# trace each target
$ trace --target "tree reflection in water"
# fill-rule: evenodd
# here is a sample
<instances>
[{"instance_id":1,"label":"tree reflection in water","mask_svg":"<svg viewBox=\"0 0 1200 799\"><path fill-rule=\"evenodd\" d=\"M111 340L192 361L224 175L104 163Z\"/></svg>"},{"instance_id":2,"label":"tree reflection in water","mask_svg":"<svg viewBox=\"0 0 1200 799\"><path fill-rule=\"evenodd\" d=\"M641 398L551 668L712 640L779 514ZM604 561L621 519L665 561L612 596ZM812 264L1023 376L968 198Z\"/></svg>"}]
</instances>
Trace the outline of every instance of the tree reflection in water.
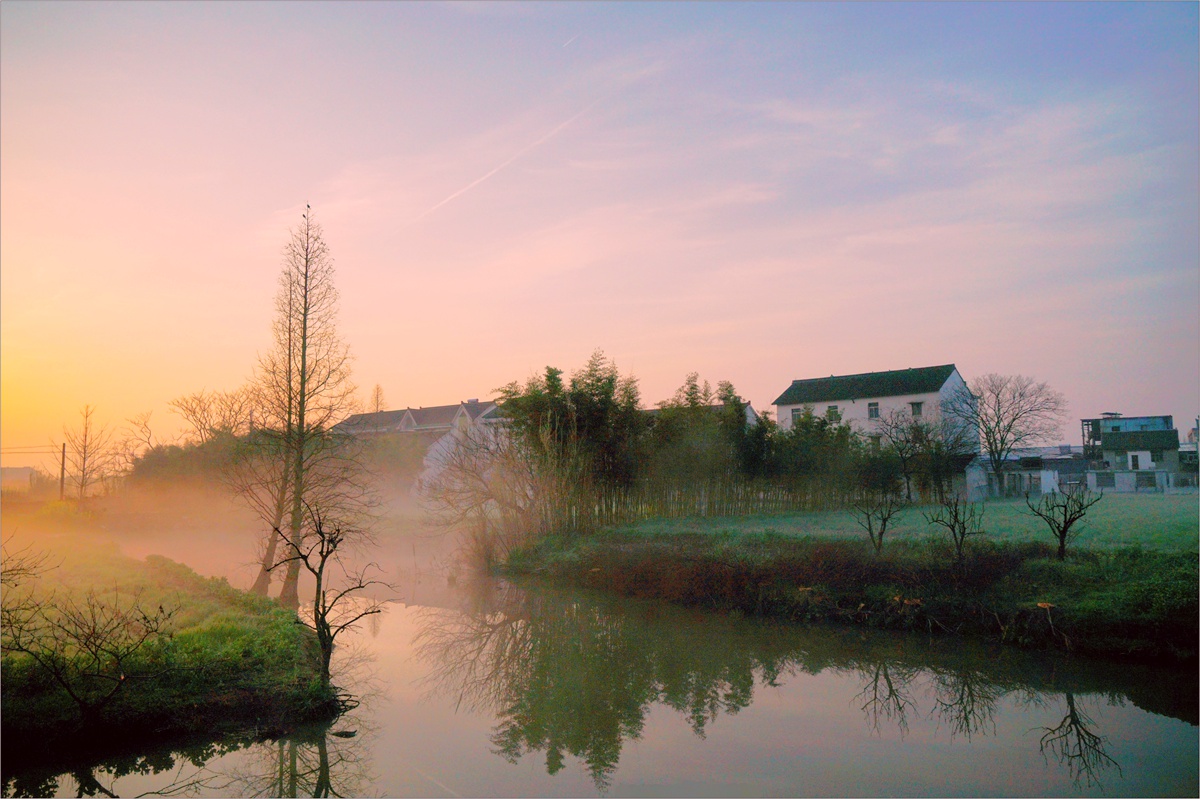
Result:
<instances>
[{"instance_id":1,"label":"tree reflection in water","mask_svg":"<svg viewBox=\"0 0 1200 799\"><path fill-rule=\"evenodd\" d=\"M364 796L375 781L370 768L370 739L374 730L365 728L364 719L350 714L342 717L333 727L311 729L283 739L254 747L253 756L227 775L230 795L250 797L295 797Z\"/></svg>"},{"instance_id":2,"label":"tree reflection in water","mask_svg":"<svg viewBox=\"0 0 1200 799\"><path fill-rule=\"evenodd\" d=\"M1043 727L1043 734L1040 740L1040 748L1044 756L1049 752L1069 768L1073 779L1077 784L1084 780L1088 786L1101 784L1100 775L1106 769L1116 769L1118 776L1122 776L1120 765L1104 750L1107 739L1093 731L1094 721L1077 706L1073 692L1066 692L1064 696L1067 708L1066 716L1054 727Z\"/></svg>"},{"instance_id":3,"label":"tree reflection in water","mask_svg":"<svg viewBox=\"0 0 1200 799\"><path fill-rule=\"evenodd\" d=\"M1048 704L1059 691L1024 660L966 645L905 648L907 639L895 636L863 636L845 631L761 623L655 604L641 604L546 589L526 591L504 582L477 584L463 610L426 609L416 641L418 655L430 666L427 689L470 709L494 713L498 719L491 738L496 753L514 763L527 754L543 752L548 773L558 773L569 755L584 762L598 790L609 788L625 741L640 739L649 710L660 703L679 711L700 738L721 715L737 713L752 702L755 684L776 685L782 677L828 669L859 676L863 684L855 699L874 732L890 724L906 735L910 716L934 719L954 737L995 735L997 704L1008 695L1029 708ZM1075 709L1073 694L1066 694L1071 711L1060 726L1046 729L1041 750L1057 754L1076 781L1093 779L1097 768L1115 762L1104 750L1105 739L1090 732L1091 720Z\"/></svg>"},{"instance_id":4,"label":"tree reflection in water","mask_svg":"<svg viewBox=\"0 0 1200 799\"><path fill-rule=\"evenodd\" d=\"M864 686L856 697L864 701L861 707L871 729L878 733L882 721L894 722L902 736L908 732L907 713L916 708L911 696L911 684L919 670L883 662L879 662L860 670L865 677Z\"/></svg>"},{"instance_id":5,"label":"tree reflection in water","mask_svg":"<svg viewBox=\"0 0 1200 799\"><path fill-rule=\"evenodd\" d=\"M10 773L4 769L3 796L54 796L74 785L77 797L119 796L118 780L135 775L171 775L165 785L137 796L198 796L292 797L367 796L375 781L370 756L378 728L371 708L382 694L376 677L371 672L371 658L347 645L338 654L338 670L344 684L353 684L359 693L355 704L331 723L292 730L286 736L270 739L254 735L233 736L194 745L119 755L66 768L61 766ZM244 750L242 756L225 761L224 756Z\"/></svg>"},{"instance_id":6,"label":"tree reflection in water","mask_svg":"<svg viewBox=\"0 0 1200 799\"><path fill-rule=\"evenodd\" d=\"M329 726L298 730L288 737L270 741L211 744L194 750L168 751L126 759L113 759L90 766L79 766L66 773L24 773L5 780L4 796L54 796L74 781L77 797L118 796L116 781L131 775L174 773L169 782L157 790L136 794L140 796L196 796L295 797L366 796L373 783L369 759L371 732L363 720L350 713ZM247 752L236 767L227 769L208 763L243 747Z\"/></svg>"}]
</instances>

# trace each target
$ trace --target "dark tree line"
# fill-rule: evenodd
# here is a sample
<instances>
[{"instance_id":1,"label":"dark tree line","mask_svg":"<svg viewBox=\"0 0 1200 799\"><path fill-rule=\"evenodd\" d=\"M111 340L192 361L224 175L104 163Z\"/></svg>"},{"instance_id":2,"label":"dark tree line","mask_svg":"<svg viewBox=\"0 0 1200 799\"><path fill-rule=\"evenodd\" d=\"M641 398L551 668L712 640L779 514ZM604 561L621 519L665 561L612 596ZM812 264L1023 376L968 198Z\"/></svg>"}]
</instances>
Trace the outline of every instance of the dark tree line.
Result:
<instances>
[{"instance_id":1,"label":"dark tree line","mask_svg":"<svg viewBox=\"0 0 1200 799\"><path fill-rule=\"evenodd\" d=\"M580 455L592 487L599 493L633 489L638 486L693 486L718 481L760 482L790 488L818 484L832 497L831 504L844 506L862 494L899 494L908 502L919 494L941 500L972 449L957 427L897 415L881 422L879 436L864 438L848 424L804 410L783 427L764 413L754 413L732 384L723 380L715 390L693 372L674 394L651 411L640 410L638 385L635 377L620 375L615 364L598 350L583 368L566 378L560 368L551 367L522 385L514 381L499 391L506 426L537 458L562 457L569 452Z\"/></svg>"}]
</instances>

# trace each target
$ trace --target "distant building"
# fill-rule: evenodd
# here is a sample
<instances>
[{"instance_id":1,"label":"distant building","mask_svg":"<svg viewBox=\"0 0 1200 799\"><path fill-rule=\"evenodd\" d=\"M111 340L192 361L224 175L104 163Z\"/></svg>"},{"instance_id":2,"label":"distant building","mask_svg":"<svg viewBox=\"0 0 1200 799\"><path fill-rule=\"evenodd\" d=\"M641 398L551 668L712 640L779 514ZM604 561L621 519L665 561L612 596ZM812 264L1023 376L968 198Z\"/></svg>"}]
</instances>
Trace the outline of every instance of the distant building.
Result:
<instances>
[{"instance_id":1,"label":"distant building","mask_svg":"<svg viewBox=\"0 0 1200 799\"><path fill-rule=\"evenodd\" d=\"M36 470L31 467L0 467L0 488L7 492L14 492L23 493L31 491L36 477Z\"/></svg>"},{"instance_id":2,"label":"distant building","mask_svg":"<svg viewBox=\"0 0 1200 799\"><path fill-rule=\"evenodd\" d=\"M1094 461L1102 458L1102 436L1106 433L1118 433L1174 430L1173 416L1155 416L1126 417L1117 412L1105 412L1098 418L1081 420L1082 436L1085 455Z\"/></svg>"},{"instance_id":3,"label":"distant building","mask_svg":"<svg viewBox=\"0 0 1200 799\"><path fill-rule=\"evenodd\" d=\"M1171 415L1127 417L1119 413L1109 412L1098 418L1081 420L1084 451L1089 462L1088 483L1091 488L1118 492L1170 492L1193 489L1197 485L1194 447L1182 445Z\"/></svg>"},{"instance_id":4,"label":"distant building","mask_svg":"<svg viewBox=\"0 0 1200 799\"><path fill-rule=\"evenodd\" d=\"M444 433L454 429L465 429L478 420L487 421L496 414L497 406L494 402L481 402L477 399L471 399L452 405L434 406L355 414L333 427L334 432L359 437L370 437L395 433Z\"/></svg>"},{"instance_id":5,"label":"distant building","mask_svg":"<svg viewBox=\"0 0 1200 799\"><path fill-rule=\"evenodd\" d=\"M750 402L744 400L744 407L743 412L745 419L746 427L753 427L759 423L759 417L757 413ZM653 423L657 420L663 409L659 408L646 409L642 411L646 416ZM714 414L719 414L727 407L721 403L704 406L710 412Z\"/></svg>"},{"instance_id":6,"label":"distant building","mask_svg":"<svg viewBox=\"0 0 1200 799\"><path fill-rule=\"evenodd\" d=\"M1151 471L1160 470L1175 472L1180 471L1178 431L1171 430L1115 431L1102 433L1101 448L1103 467L1117 471Z\"/></svg>"},{"instance_id":7,"label":"distant building","mask_svg":"<svg viewBox=\"0 0 1200 799\"><path fill-rule=\"evenodd\" d=\"M979 501L991 496L1020 496L1026 493L1035 494L1054 492L1066 484L1085 482L1089 464L1080 447L1067 444L1053 446L1017 448L1010 453L1003 468L1003 486L992 471L991 459L984 457L975 458L966 468L966 482L969 501Z\"/></svg>"},{"instance_id":8,"label":"distant building","mask_svg":"<svg viewBox=\"0 0 1200 799\"><path fill-rule=\"evenodd\" d=\"M965 387L965 382L953 364L937 366L796 380L775 400L778 424L788 430L796 418L808 407L817 415L851 424L856 430L869 436L879 420L896 411L906 412L914 418L935 419L940 415L942 404L958 390Z\"/></svg>"},{"instance_id":9,"label":"distant building","mask_svg":"<svg viewBox=\"0 0 1200 799\"><path fill-rule=\"evenodd\" d=\"M421 470L412 487L414 492L440 474L469 431L479 425L490 425L500 421L498 404L491 401L482 402L473 398L457 404L355 414L334 426L333 432L364 439L404 439L424 453Z\"/></svg>"}]
</instances>

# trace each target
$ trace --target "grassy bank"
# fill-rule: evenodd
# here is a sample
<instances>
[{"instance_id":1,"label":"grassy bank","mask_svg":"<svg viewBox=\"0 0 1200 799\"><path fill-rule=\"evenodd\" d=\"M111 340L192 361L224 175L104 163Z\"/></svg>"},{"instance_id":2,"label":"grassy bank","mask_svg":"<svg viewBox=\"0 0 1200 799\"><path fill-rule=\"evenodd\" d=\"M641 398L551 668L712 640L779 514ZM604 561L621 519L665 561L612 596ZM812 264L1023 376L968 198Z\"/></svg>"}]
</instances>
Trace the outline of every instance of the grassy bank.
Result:
<instances>
[{"instance_id":1,"label":"grassy bank","mask_svg":"<svg viewBox=\"0 0 1200 799\"><path fill-rule=\"evenodd\" d=\"M877 556L864 537L722 532L667 532L660 522L656 530L614 530L575 540L552 539L516 553L507 564L508 571L623 594L721 610L805 621L830 621L890 629L982 636L1027 647L1066 649L1113 657L1196 661L1198 648L1197 553L1163 552L1140 548L1075 549L1064 562L1055 561L1049 541L972 540L964 563L956 564L949 543L929 536L903 536L888 542Z\"/></svg>"},{"instance_id":2,"label":"grassy bank","mask_svg":"<svg viewBox=\"0 0 1200 799\"><path fill-rule=\"evenodd\" d=\"M1109 549L1136 546L1167 552L1197 552L1200 529L1200 506L1197 495L1109 494L1088 512L1079 544L1094 549ZM682 533L711 534L770 534L784 536L853 537L864 535L848 510L717 517L656 518L613 528L632 535L652 535ZM1031 516L1022 498L987 501L983 527L989 539L1017 543L1051 541L1045 524ZM930 535L930 528L918 506L901 513L889 527L889 541L919 541Z\"/></svg>"},{"instance_id":3,"label":"grassy bank","mask_svg":"<svg viewBox=\"0 0 1200 799\"><path fill-rule=\"evenodd\" d=\"M97 709L83 706L70 692L95 698L115 684L110 659L103 655L82 668L62 668L67 685L27 653L6 651L1 661L4 755L34 760L53 756L64 747L101 754L115 746L143 739L158 742L204 734L216 737L225 732L282 731L303 722L332 717L338 711L334 697L320 687L315 639L295 620L295 615L268 601L231 588L224 580L205 579L178 563L154 555L141 562L121 556L114 547L88 544L64 535L48 553L39 576L4 592L8 609L26 594L52 607L46 618L60 618L57 608L82 609L114 640L124 634L110 622L115 608L126 614L133 607L169 615L164 635L153 636L126 659L114 674L121 688ZM67 659L91 643L77 637L56 650ZM90 603L101 603L101 608L90 616Z\"/></svg>"}]
</instances>

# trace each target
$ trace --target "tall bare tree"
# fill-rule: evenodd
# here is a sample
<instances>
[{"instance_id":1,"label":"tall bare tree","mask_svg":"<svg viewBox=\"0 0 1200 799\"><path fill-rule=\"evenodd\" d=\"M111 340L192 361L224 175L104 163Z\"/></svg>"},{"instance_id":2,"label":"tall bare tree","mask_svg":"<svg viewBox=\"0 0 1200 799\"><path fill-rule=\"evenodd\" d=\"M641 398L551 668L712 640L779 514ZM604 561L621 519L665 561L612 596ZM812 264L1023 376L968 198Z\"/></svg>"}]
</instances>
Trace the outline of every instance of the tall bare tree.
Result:
<instances>
[{"instance_id":1,"label":"tall bare tree","mask_svg":"<svg viewBox=\"0 0 1200 799\"><path fill-rule=\"evenodd\" d=\"M288 520L272 529L287 531L283 537L296 556L305 538L305 503L331 508L332 494L345 484L346 471L351 466L341 445L346 443L330 431L352 406L355 388L350 379L350 356L336 329L338 294L334 281L333 261L319 225L315 221L308 206L301 224L292 229L284 250L277 297L272 347L259 361L257 391L267 426L275 438L269 454L279 458L285 478ZM299 559L290 559L280 598L288 606L298 607Z\"/></svg>"},{"instance_id":2,"label":"tall bare tree","mask_svg":"<svg viewBox=\"0 0 1200 799\"><path fill-rule=\"evenodd\" d=\"M1014 449L1052 440L1057 435L1067 412L1067 402L1062 394L1050 388L1047 384L1022 375L1001 375L993 373L975 379L951 395L943 404L943 413L977 431L996 477L999 490L1003 494L1003 472L1006 461Z\"/></svg>"},{"instance_id":3,"label":"tall bare tree","mask_svg":"<svg viewBox=\"0 0 1200 799\"><path fill-rule=\"evenodd\" d=\"M113 433L108 427L97 423L93 406L85 405L80 412L81 420L76 428L64 428L67 462L79 499L84 499L90 487L106 478L113 464L114 451L113 446Z\"/></svg>"},{"instance_id":4,"label":"tall bare tree","mask_svg":"<svg viewBox=\"0 0 1200 799\"><path fill-rule=\"evenodd\" d=\"M383 390L380 384L376 384L373 390L369 401L368 408L369 412L378 413L384 411L387 405Z\"/></svg>"}]
</instances>

